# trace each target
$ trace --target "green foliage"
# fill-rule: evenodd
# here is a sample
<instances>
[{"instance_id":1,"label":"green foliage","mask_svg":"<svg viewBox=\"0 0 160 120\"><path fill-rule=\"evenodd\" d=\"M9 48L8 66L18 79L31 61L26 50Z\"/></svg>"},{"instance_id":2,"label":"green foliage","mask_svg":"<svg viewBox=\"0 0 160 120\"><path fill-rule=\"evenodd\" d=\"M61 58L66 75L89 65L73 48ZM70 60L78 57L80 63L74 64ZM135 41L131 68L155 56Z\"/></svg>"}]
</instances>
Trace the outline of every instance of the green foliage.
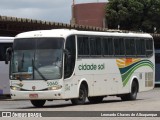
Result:
<instances>
[{"instance_id":1,"label":"green foliage","mask_svg":"<svg viewBox=\"0 0 160 120\"><path fill-rule=\"evenodd\" d=\"M160 0L108 0L109 2L106 6L106 18L109 30L110 29L117 29L117 26L120 25L120 29L128 30L132 30L148 32L154 32L154 27L156 27L157 32L160 32Z\"/></svg>"}]
</instances>

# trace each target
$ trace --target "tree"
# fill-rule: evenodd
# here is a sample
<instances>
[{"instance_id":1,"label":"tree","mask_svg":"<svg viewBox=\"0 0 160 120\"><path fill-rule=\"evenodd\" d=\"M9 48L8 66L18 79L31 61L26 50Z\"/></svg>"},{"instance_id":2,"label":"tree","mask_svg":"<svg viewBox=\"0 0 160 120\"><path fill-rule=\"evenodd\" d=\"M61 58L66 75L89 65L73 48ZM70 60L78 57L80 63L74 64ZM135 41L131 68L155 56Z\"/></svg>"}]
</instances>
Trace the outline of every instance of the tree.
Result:
<instances>
[{"instance_id":1,"label":"tree","mask_svg":"<svg viewBox=\"0 0 160 120\"><path fill-rule=\"evenodd\" d=\"M118 24L120 27L120 29L129 30L141 31L148 32L154 32L154 28L156 27L157 32L160 32L160 0L107 0L109 1L107 5L106 6L106 18L109 30L110 29L117 29Z\"/></svg>"}]
</instances>

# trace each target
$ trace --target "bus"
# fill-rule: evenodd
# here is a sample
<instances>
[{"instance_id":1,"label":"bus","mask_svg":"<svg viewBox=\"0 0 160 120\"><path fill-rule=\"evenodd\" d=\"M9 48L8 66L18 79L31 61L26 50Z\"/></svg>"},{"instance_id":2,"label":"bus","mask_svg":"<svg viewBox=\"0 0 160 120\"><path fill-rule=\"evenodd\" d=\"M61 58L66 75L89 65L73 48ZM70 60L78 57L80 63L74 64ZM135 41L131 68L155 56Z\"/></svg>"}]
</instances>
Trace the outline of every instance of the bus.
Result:
<instances>
[{"instance_id":1,"label":"bus","mask_svg":"<svg viewBox=\"0 0 160 120\"><path fill-rule=\"evenodd\" d=\"M153 89L155 78L155 67L154 42L152 36L148 34L109 32L104 32L82 31L66 29L54 29L52 30L42 30L26 32L18 34L14 39L13 48L7 51L7 58L12 58L6 60L6 64L10 59L10 75L9 73L10 81L11 95L12 99L30 100L32 105L36 107L41 107L45 105L46 100L71 100L72 104L79 105L85 104L87 97L90 103L97 103L102 102L103 98L112 95L119 97L123 100L135 100L138 92L147 91Z\"/></svg>"},{"instance_id":2,"label":"bus","mask_svg":"<svg viewBox=\"0 0 160 120\"><path fill-rule=\"evenodd\" d=\"M10 89L9 78L8 73L9 75L9 66L4 63L5 60L6 50L8 47L12 47L12 42L13 44L14 37L8 37L0 36L0 96L9 96L10 94Z\"/></svg>"},{"instance_id":3,"label":"bus","mask_svg":"<svg viewBox=\"0 0 160 120\"><path fill-rule=\"evenodd\" d=\"M160 73L159 75L160 71L160 50L159 49L155 49L155 70L156 68L155 77L155 85L158 86L160 85Z\"/></svg>"}]
</instances>

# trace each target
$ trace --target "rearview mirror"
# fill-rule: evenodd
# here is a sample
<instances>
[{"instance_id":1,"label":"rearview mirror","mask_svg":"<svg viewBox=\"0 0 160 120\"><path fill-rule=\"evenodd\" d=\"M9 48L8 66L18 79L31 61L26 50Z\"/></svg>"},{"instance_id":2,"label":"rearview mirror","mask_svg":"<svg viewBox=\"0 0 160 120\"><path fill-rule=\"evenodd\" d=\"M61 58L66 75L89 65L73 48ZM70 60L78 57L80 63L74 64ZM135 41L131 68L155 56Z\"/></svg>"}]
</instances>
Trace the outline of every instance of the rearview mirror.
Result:
<instances>
[{"instance_id":1,"label":"rearview mirror","mask_svg":"<svg viewBox=\"0 0 160 120\"><path fill-rule=\"evenodd\" d=\"M5 60L5 64L8 64L8 61L10 61L12 52L12 48L10 47L6 49L6 55Z\"/></svg>"},{"instance_id":2,"label":"rearview mirror","mask_svg":"<svg viewBox=\"0 0 160 120\"><path fill-rule=\"evenodd\" d=\"M68 57L66 58L70 58L71 57L71 53L66 49L64 49L64 54Z\"/></svg>"}]
</instances>

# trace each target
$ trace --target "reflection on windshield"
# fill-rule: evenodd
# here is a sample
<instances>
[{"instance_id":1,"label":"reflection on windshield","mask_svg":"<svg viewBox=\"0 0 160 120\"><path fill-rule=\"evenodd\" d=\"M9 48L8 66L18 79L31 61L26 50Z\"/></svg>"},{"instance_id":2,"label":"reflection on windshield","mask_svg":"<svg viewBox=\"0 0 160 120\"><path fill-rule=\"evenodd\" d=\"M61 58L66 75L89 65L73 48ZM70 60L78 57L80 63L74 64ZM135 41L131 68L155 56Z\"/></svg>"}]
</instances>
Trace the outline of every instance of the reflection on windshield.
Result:
<instances>
[{"instance_id":1,"label":"reflection on windshield","mask_svg":"<svg viewBox=\"0 0 160 120\"><path fill-rule=\"evenodd\" d=\"M42 73L45 78L48 79L54 79L61 78L61 74L62 60L62 50L58 49L54 49L56 50L37 50L35 57L35 63L34 63L36 68L38 69L40 73ZM36 70L34 74L36 79L41 79L42 77L38 73Z\"/></svg>"},{"instance_id":2,"label":"reflection on windshield","mask_svg":"<svg viewBox=\"0 0 160 120\"><path fill-rule=\"evenodd\" d=\"M20 48L18 44L18 43L15 45L19 47L17 50L15 49L12 57L11 66L11 79L30 80L30 79L41 80L60 79L62 76L62 47L58 47L56 50L56 48L53 44L54 47L53 48L49 47L45 46L44 44L47 42L46 38L44 42L42 40L39 42L43 43L43 47L43 48L35 49L31 49L31 45L29 49L27 49L26 46L24 51L21 47L21 50ZM32 44L35 46L33 42L32 40ZM21 43L23 43L22 41L21 39ZM36 44L38 43L36 42L35 42ZM63 45L64 44L60 45L63 46ZM46 47L45 49L44 46ZM51 44L51 43L49 40L50 43Z\"/></svg>"},{"instance_id":3,"label":"reflection on windshield","mask_svg":"<svg viewBox=\"0 0 160 120\"><path fill-rule=\"evenodd\" d=\"M29 69L33 68L32 67L32 65L30 61L31 61L31 57L32 59L34 55L33 52L34 51L29 50L26 50L22 51L15 51L13 55L14 56L11 64L12 68L11 66L12 69L11 69L13 73L14 78L10 78L13 79L23 79L24 76L26 79L30 79L31 77L31 73L29 73L28 70ZM28 73L29 74L24 74L22 77L20 74L21 73L27 73L27 71Z\"/></svg>"}]
</instances>

